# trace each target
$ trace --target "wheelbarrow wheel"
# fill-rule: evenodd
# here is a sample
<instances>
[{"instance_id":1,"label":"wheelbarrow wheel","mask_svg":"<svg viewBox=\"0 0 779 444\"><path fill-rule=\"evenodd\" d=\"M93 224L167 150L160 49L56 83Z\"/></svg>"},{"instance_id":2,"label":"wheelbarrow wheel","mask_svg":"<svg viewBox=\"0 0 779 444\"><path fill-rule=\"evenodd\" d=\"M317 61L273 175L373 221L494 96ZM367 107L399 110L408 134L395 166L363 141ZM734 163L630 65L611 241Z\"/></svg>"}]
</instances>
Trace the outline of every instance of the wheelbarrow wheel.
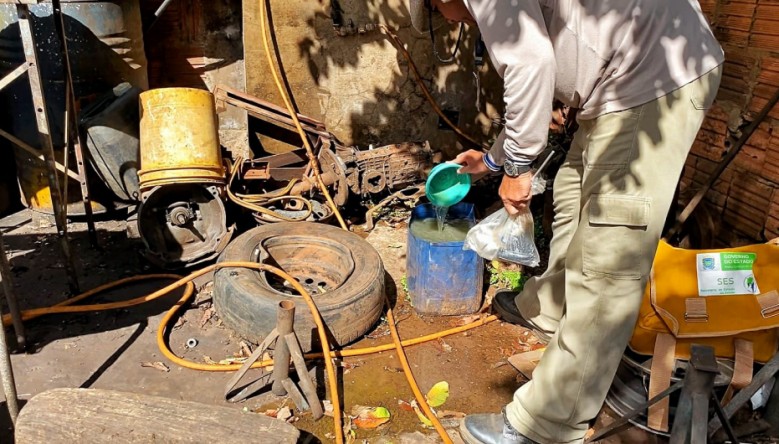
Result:
<instances>
[{"instance_id":1,"label":"wheelbarrow wheel","mask_svg":"<svg viewBox=\"0 0 779 444\"><path fill-rule=\"evenodd\" d=\"M334 344L344 345L364 335L379 319L383 310L385 273L379 254L368 242L356 235L331 226L304 222L283 222L254 228L233 240L220 255L219 262L243 261L260 262L283 269L305 287L312 297L328 330L328 337ZM219 269L215 274L213 299L217 313L227 327L250 341L259 342L275 328L277 308L282 300L293 300L296 304L294 328L304 352L319 348L313 318L303 298L294 291L290 284L272 274L241 268Z\"/></svg>"}]
</instances>

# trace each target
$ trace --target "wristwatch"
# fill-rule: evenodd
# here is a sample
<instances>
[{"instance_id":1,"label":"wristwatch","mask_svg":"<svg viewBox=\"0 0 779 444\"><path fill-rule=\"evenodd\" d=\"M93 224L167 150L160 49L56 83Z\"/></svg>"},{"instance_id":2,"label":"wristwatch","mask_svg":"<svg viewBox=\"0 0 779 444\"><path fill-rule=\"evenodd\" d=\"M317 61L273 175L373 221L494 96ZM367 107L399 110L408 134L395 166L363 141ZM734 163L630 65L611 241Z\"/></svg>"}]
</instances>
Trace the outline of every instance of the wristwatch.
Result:
<instances>
[{"instance_id":1,"label":"wristwatch","mask_svg":"<svg viewBox=\"0 0 779 444\"><path fill-rule=\"evenodd\" d=\"M506 160L503 165L504 173L508 176L513 178L521 175L531 170L531 165L523 165L515 163L509 160Z\"/></svg>"}]
</instances>

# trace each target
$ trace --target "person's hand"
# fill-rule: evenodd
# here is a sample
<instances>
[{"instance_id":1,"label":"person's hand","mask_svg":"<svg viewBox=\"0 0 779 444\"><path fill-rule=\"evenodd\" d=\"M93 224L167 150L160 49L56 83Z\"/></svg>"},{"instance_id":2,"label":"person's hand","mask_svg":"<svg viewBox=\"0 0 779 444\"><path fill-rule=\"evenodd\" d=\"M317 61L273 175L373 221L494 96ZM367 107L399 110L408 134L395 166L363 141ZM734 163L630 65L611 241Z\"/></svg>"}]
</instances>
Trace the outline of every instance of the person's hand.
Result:
<instances>
[{"instance_id":1,"label":"person's hand","mask_svg":"<svg viewBox=\"0 0 779 444\"><path fill-rule=\"evenodd\" d=\"M468 173L474 176L474 180L478 180L478 178L490 172L483 160L484 153L474 149L460 153L452 162L462 165L457 172L460 174Z\"/></svg>"},{"instance_id":2,"label":"person's hand","mask_svg":"<svg viewBox=\"0 0 779 444\"><path fill-rule=\"evenodd\" d=\"M508 213L513 216L523 209L527 208L532 197L532 190L531 188L533 173L529 171L516 177L511 177L504 174L499 190L499 195Z\"/></svg>"}]
</instances>

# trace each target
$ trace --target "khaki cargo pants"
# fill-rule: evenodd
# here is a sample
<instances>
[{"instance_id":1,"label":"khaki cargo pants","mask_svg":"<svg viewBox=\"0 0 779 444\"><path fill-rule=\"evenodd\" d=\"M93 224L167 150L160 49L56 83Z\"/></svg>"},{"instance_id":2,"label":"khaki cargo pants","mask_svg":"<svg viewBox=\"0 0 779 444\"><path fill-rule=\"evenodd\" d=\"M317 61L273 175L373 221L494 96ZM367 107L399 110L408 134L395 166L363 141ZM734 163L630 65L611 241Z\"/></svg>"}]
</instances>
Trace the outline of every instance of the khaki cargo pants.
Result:
<instances>
[{"instance_id":1,"label":"khaki cargo pants","mask_svg":"<svg viewBox=\"0 0 779 444\"><path fill-rule=\"evenodd\" d=\"M719 86L722 68L718 68L663 97L632 109L606 114L594 119L581 121L567 157L554 182L554 204L555 214L548 270L539 277L530 279L515 300L522 315L553 336L530 382L518 389L507 409L508 420L521 433L541 443L580 442L601 408L635 324L648 274L686 157Z\"/></svg>"}]
</instances>

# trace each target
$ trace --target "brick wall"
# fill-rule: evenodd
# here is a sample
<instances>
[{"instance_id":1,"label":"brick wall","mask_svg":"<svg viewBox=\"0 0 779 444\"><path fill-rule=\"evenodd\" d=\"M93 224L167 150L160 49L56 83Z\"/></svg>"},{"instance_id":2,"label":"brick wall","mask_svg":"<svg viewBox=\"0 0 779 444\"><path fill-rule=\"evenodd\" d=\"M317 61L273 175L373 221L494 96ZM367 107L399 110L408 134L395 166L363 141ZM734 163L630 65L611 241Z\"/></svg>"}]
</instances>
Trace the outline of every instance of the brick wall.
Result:
<instances>
[{"instance_id":1,"label":"brick wall","mask_svg":"<svg viewBox=\"0 0 779 444\"><path fill-rule=\"evenodd\" d=\"M726 59L721 86L716 102L708 114L689 156L682 178L682 190L694 191L701 186L738 137L741 129L753 119L779 87L779 0L700 0L701 6L725 51ZM779 237L779 106L777 104L706 196L706 202L718 228L717 238L719 243L732 245Z\"/></svg>"}]
</instances>

